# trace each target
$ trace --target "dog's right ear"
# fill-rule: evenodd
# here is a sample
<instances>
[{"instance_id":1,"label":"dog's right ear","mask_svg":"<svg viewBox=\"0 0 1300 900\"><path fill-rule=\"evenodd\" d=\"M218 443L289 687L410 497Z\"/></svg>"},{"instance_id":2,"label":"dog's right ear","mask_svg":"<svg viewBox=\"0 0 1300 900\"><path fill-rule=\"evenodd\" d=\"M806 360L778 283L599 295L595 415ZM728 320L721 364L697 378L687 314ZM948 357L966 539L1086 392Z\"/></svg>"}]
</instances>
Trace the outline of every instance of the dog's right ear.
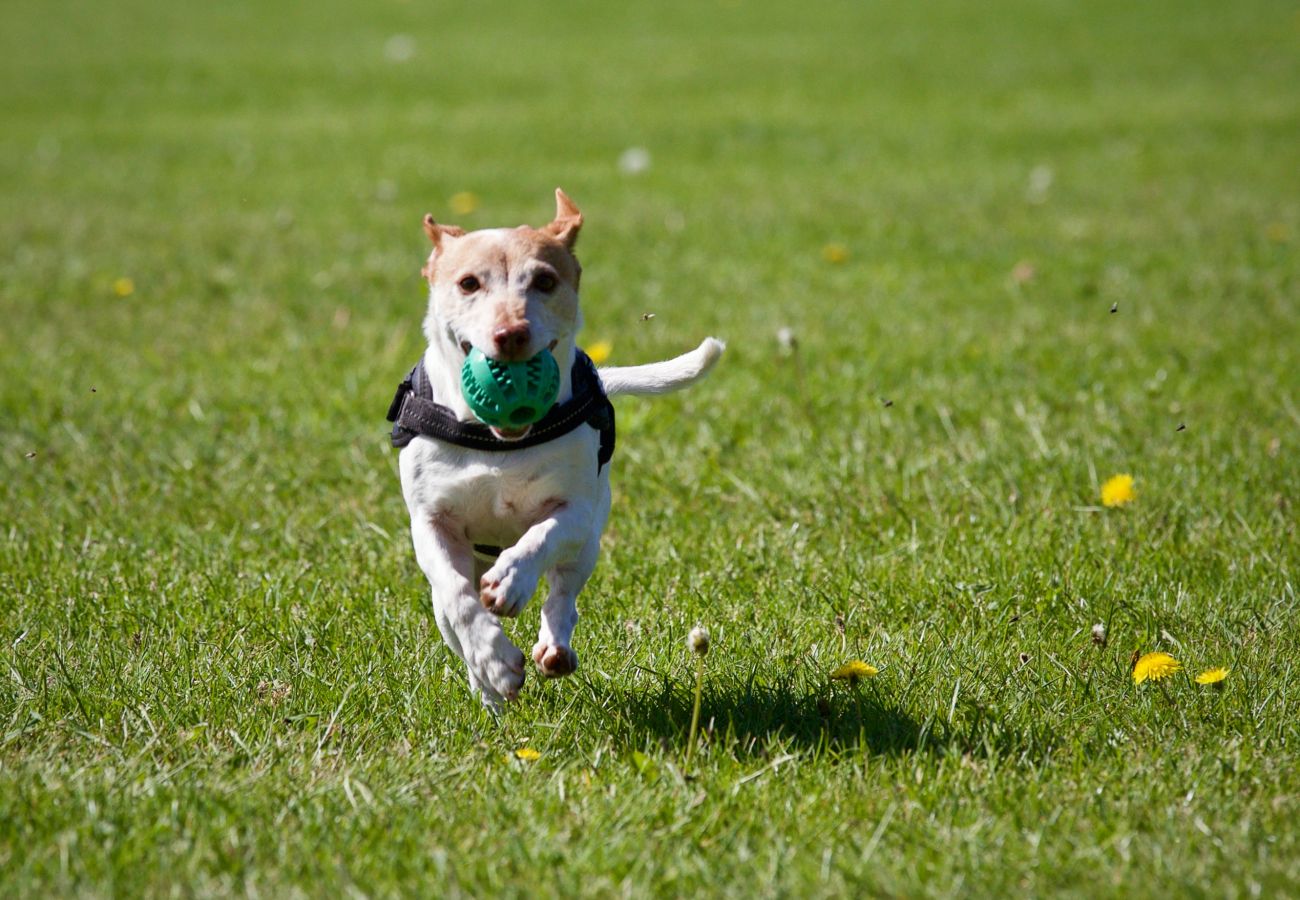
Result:
<instances>
[{"instance_id":1,"label":"dog's right ear","mask_svg":"<svg viewBox=\"0 0 1300 900\"><path fill-rule=\"evenodd\" d=\"M441 225L436 222L431 214L426 214L423 220L423 228L433 245L433 250L421 273L426 280L433 280L434 262L440 251L442 240L447 237L460 237L465 234L464 230L458 226Z\"/></svg>"},{"instance_id":2,"label":"dog's right ear","mask_svg":"<svg viewBox=\"0 0 1300 900\"><path fill-rule=\"evenodd\" d=\"M425 231L435 248L439 248L442 238L447 237L461 237L466 233L461 227L438 224L430 213L423 218L423 227Z\"/></svg>"}]
</instances>

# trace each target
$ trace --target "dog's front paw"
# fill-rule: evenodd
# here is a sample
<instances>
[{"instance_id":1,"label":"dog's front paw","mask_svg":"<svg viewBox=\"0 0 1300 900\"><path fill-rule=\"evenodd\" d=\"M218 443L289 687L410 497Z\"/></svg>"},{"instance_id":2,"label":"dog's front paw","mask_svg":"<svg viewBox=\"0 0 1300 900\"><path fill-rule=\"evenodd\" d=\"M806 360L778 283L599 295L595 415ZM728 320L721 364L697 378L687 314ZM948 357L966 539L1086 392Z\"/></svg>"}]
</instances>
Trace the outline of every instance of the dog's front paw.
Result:
<instances>
[{"instance_id":1,"label":"dog's front paw","mask_svg":"<svg viewBox=\"0 0 1300 900\"><path fill-rule=\"evenodd\" d=\"M530 577L528 573L515 565L503 565L499 562L480 578L480 598L484 607L496 615L512 617L520 613L536 591L537 579L535 575Z\"/></svg>"},{"instance_id":2,"label":"dog's front paw","mask_svg":"<svg viewBox=\"0 0 1300 900\"><path fill-rule=\"evenodd\" d=\"M483 628L466 649L466 663L470 673L471 685L477 687L485 706L494 711L499 711L503 703L515 700L523 685L525 676L523 652L513 645L494 619L491 626Z\"/></svg>"},{"instance_id":3,"label":"dog's front paw","mask_svg":"<svg viewBox=\"0 0 1300 900\"><path fill-rule=\"evenodd\" d=\"M539 671L544 677L551 678L562 677L573 673L578 667L578 661L576 653L569 647L563 645L539 642L533 649L532 655Z\"/></svg>"}]
</instances>

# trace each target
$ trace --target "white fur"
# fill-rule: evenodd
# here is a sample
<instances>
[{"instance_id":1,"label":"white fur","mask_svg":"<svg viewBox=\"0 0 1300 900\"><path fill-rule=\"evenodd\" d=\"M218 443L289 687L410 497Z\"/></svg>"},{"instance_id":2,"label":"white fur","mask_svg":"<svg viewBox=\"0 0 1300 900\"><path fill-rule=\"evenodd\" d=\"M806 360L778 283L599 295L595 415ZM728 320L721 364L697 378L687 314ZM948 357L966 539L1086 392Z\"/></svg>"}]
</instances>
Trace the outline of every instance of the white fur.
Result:
<instances>
[{"instance_id":1,"label":"white fur","mask_svg":"<svg viewBox=\"0 0 1300 900\"><path fill-rule=\"evenodd\" d=\"M601 380L608 395L613 396L621 394L660 394L670 392L690 385L708 372L724 351L725 343L709 336L694 350L670 360L638 366L605 368L600 370Z\"/></svg>"},{"instance_id":2,"label":"white fur","mask_svg":"<svg viewBox=\"0 0 1300 900\"><path fill-rule=\"evenodd\" d=\"M435 619L446 643L466 663L470 686L492 710L517 697L524 680L524 657L503 632L499 616L517 616L533 596L543 574L548 585L533 659L544 675L565 675L577 667L577 658L570 645L578 617L576 598L596 565L600 540L610 509L609 464L597 472L598 432L583 425L565 436L538 446L506 452L473 451L423 437L414 438L400 453L399 466L417 560L430 582ZM430 343L423 359L437 402L470 419L458 386L463 353L457 344L460 337L484 332L492 318L492 300L464 305L454 317L443 314L450 302L446 288L433 284L426 327ZM640 366L604 369L600 374L609 394L660 393L688 385L703 375L721 354L724 344L710 337L694 351L669 361ZM572 396L568 375L574 351L573 334L581 320L575 309L572 321L543 323L542 344L558 338L554 352L563 374L560 401ZM475 555L474 544L489 544L506 548L494 563Z\"/></svg>"}]
</instances>

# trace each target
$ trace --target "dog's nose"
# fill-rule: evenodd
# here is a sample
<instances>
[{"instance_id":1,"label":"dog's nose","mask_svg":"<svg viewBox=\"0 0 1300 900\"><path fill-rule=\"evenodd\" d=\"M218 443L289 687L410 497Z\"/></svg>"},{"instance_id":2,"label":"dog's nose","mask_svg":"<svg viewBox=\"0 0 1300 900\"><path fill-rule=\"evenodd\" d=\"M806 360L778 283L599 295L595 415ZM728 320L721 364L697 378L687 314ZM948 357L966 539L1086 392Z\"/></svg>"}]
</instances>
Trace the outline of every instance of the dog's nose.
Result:
<instances>
[{"instance_id":1,"label":"dog's nose","mask_svg":"<svg viewBox=\"0 0 1300 900\"><path fill-rule=\"evenodd\" d=\"M531 332L528 323L516 323L497 327L493 333L493 338L499 354L509 360L516 360L526 351L531 342Z\"/></svg>"}]
</instances>

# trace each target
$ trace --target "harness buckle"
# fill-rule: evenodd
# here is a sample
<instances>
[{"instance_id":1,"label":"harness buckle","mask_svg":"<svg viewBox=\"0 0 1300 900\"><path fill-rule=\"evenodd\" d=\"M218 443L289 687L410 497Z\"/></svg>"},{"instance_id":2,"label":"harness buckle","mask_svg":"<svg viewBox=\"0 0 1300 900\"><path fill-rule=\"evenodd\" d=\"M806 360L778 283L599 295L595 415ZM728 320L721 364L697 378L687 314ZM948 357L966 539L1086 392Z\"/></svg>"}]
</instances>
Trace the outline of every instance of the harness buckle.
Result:
<instances>
[{"instance_id":1,"label":"harness buckle","mask_svg":"<svg viewBox=\"0 0 1300 900\"><path fill-rule=\"evenodd\" d=\"M413 393L413 384L409 376L398 387L387 413L387 421L392 422L396 422L400 416L407 396Z\"/></svg>"}]
</instances>

